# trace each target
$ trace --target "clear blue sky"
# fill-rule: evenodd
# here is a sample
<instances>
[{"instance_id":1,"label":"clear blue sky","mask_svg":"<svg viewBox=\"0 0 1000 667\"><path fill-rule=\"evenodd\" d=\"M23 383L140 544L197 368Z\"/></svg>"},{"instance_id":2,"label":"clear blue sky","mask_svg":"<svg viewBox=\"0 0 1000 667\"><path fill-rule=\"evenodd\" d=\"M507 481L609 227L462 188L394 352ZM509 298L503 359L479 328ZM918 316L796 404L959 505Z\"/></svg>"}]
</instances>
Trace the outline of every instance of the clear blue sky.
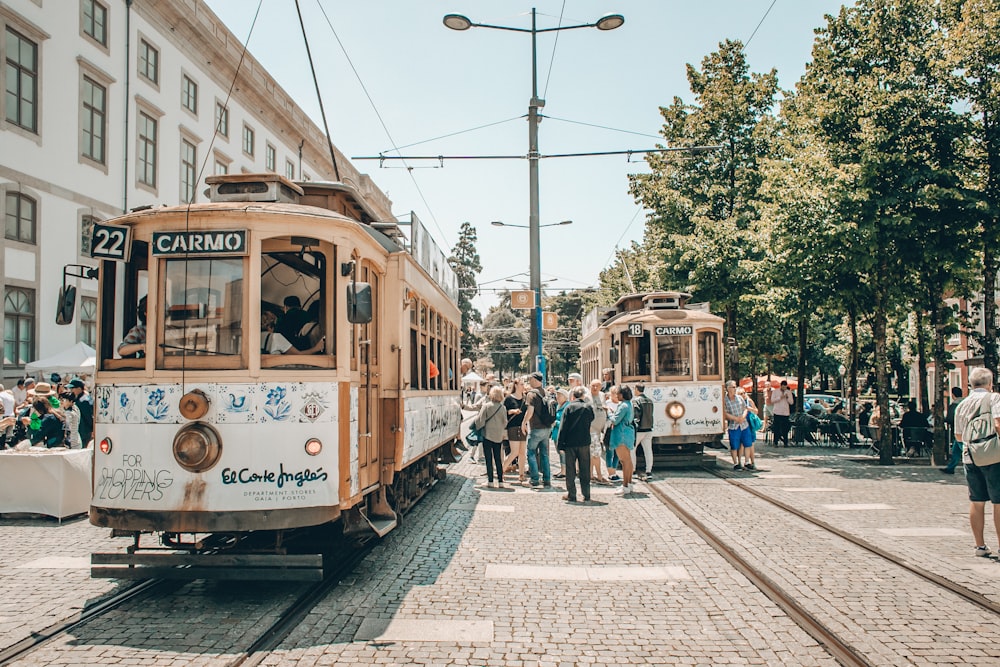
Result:
<instances>
[{"instance_id":1,"label":"clear blue sky","mask_svg":"<svg viewBox=\"0 0 1000 667\"><path fill-rule=\"evenodd\" d=\"M538 10L538 28L593 22L606 13L621 13L627 22L615 31L579 29L538 36L538 94L546 100L538 136L541 154L653 148L662 124L659 109L677 97L693 102L685 77L685 64L697 64L725 38L749 40L748 57L753 72L777 69L780 86L791 89L809 61L815 28L825 24L824 14L839 12L840 0L527 0L522 4L508 0L300 0L333 140L348 157L385 154L420 155L524 155L527 151L527 106L531 91L531 35L476 27L462 33L447 29L441 19L447 13L462 13L475 22L529 28L532 5ZM510 275L527 282L528 230L490 226L490 220L528 224L528 164L522 160L428 162L388 163L353 161L392 198L396 215L416 211L447 255L464 220L477 227L484 287L518 287L504 280ZM599 272L611 263L615 247L642 238L645 214L627 193L627 175L647 171L641 156L544 159L540 162L540 209L542 225L570 219L574 224L541 230L541 273L552 285L569 289L596 285ZM293 0L265 0L249 42L250 51L321 127L318 106ZM242 42L249 33L257 0L205 0ZM483 314L497 299L485 290L476 302Z\"/></svg>"}]
</instances>

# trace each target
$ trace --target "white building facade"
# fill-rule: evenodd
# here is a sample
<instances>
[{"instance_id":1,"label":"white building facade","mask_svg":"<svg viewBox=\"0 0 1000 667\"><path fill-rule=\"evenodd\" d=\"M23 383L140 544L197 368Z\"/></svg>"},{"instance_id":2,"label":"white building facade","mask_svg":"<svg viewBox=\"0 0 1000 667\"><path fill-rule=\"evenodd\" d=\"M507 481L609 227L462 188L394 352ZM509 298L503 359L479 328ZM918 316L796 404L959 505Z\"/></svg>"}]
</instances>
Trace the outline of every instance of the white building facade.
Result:
<instances>
[{"instance_id":1,"label":"white building facade","mask_svg":"<svg viewBox=\"0 0 1000 667\"><path fill-rule=\"evenodd\" d=\"M341 180L392 207L387 198L337 152L337 178L323 134L201 0L0 0L0 89L0 211L6 224L0 259L0 289L3 295L3 365L0 377L8 387L30 361L52 355L80 341L95 345L97 281L72 277L67 282L78 286L76 317L71 325L55 325L58 295L66 265L98 266L89 256L89 226L134 208L206 200L204 178L213 174L272 171L297 180Z\"/></svg>"}]
</instances>

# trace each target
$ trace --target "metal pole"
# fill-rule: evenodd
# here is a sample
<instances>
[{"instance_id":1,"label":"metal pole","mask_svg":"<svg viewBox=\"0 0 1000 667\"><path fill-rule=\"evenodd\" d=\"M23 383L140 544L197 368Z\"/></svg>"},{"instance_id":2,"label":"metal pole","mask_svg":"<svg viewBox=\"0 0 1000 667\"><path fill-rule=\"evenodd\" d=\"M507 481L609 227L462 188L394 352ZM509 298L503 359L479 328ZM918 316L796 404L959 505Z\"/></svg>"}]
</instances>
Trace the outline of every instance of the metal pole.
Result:
<instances>
[{"instance_id":1,"label":"metal pole","mask_svg":"<svg viewBox=\"0 0 1000 667\"><path fill-rule=\"evenodd\" d=\"M529 236L530 286L534 294L535 306L530 331L530 342L529 354L533 359L534 369L544 373L542 359L542 320L540 262L540 239L539 192L538 109L544 106L544 101L538 98L537 84L536 11L533 7L531 32L532 46L532 96L529 102L528 116L529 126L529 147L528 151L529 169Z\"/></svg>"}]
</instances>

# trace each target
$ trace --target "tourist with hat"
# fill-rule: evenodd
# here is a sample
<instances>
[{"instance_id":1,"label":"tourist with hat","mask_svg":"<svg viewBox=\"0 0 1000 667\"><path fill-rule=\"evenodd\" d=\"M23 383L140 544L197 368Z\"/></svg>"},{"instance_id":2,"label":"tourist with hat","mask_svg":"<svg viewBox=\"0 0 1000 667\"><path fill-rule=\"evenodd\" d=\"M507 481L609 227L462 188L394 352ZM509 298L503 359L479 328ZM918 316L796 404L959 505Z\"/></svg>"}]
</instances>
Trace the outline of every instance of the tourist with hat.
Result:
<instances>
[{"instance_id":1,"label":"tourist with hat","mask_svg":"<svg viewBox=\"0 0 1000 667\"><path fill-rule=\"evenodd\" d=\"M91 395L87 392L85 383L80 377L74 377L66 385L67 391L71 392L74 396L75 404L80 414L79 426L78 430L82 447L86 448L91 440L93 435L94 425L94 409Z\"/></svg>"}]
</instances>

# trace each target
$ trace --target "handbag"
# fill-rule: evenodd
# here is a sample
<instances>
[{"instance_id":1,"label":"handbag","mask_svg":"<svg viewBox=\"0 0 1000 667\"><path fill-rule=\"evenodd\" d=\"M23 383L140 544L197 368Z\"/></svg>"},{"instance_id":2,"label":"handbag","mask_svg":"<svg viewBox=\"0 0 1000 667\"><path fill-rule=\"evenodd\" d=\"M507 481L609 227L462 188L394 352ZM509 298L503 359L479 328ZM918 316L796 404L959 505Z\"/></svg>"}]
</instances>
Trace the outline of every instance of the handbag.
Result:
<instances>
[{"instance_id":1,"label":"handbag","mask_svg":"<svg viewBox=\"0 0 1000 667\"><path fill-rule=\"evenodd\" d=\"M762 426L762 421L758 415L752 411L748 411L747 416L747 420L749 427L752 431L756 432L760 430Z\"/></svg>"},{"instance_id":2,"label":"handbag","mask_svg":"<svg viewBox=\"0 0 1000 667\"><path fill-rule=\"evenodd\" d=\"M1000 442L993 423L992 410L983 415L983 405L991 402L993 394L987 393L984 401L981 401L977 414L969 421L963 432L963 441L966 449L976 467L981 467L1000 463Z\"/></svg>"},{"instance_id":3,"label":"handbag","mask_svg":"<svg viewBox=\"0 0 1000 667\"><path fill-rule=\"evenodd\" d=\"M484 421L483 427L479 427L473 426L470 431L465 440L470 447L474 447L485 442L484 430L485 432L485 426L491 419L497 415L502 406L502 405L496 409L493 414Z\"/></svg>"}]
</instances>

